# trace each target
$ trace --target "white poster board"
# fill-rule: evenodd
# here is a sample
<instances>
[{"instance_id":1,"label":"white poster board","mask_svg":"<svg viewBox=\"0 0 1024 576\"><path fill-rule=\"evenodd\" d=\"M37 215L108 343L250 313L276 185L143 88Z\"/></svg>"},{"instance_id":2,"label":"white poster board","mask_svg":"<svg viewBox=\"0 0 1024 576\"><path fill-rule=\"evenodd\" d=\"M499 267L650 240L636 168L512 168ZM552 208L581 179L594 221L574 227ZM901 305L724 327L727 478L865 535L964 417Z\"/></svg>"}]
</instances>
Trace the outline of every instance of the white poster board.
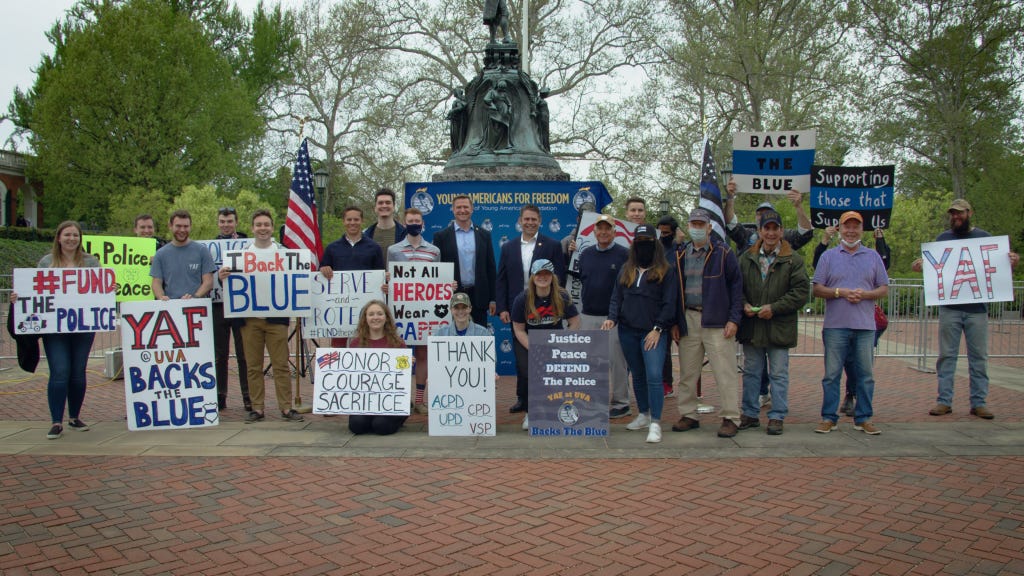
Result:
<instances>
[{"instance_id":1,"label":"white poster board","mask_svg":"<svg viewBox=\"0 0 1024 576\"><path fill-rule=\"evenodd\" d=\"M318 273L313 275L310 287L312 306L312 316L303 323L303 338L346 338L354 335L360 312L367 303L374 300L384 300L385 296L381 289L385 282L385 273L382 269L371 271L334 271L332 279L328 280Z\"/></svg>"},{"instance_id":2,"label":"white poster board","mask_svg":"<svg viewBox=\"0 0 1024 576\"><path fill-rule=\"evenodd\" d=\"M432 336L427 345L430 380L428 386L429 436L494 436L496 428L495 371L496 355L494 338L481 336L471 337L442 337Z\"/></svg>"},{"instance_id":3,"label":"white poster board","mask_svg":"<svg viewBox=\"0 0 1024 576\"><path fill-rule=\"evenodd\" d=\"M216 269L222 268L223 263L223 257L224 253L234 250L243 250L249 247L252 241L252 238L241 238L237 239L203 240L195 240L209 249ZM213 303L218 303L222 302L222 287L218 276L215 271L213 275L213 286L209 295Z\"/></svg>"},{"instance_id":4,"label":"white poster board","mask_svg":"<svg viewBox=\"0 0 1024 576\"><path fill-rule=\"evenodd\" d=\"M922 253L926 304L930 306L957 304L970 304L1013 301L1013 289L1012 270L1009 257L1009 240L1007 236L999 236L926 243L922 244Z\"/></svg>"},{"instance_id":5,"label":"white poster board","mask_svg":"<svg viewBox=\"0 0 1024 576\"><path fill-rule=\"evenodd\" d=\"M225 318L240 317L309 317L312 313L310 282L312 263L312 253L305 249L283 249L274 251L257 251L249 250L224 252L223 263L234 271L222 282L222 290Z\"/></svg>"},{"instance_id":6,"label":"white poster board","mask_svg":"<svg viewBox=\"0 0 1024 576\"><path fill-rule=\"evenodd\" d=\"M410 415L411 398L412 350L405 348L388 349L380 348L317 348L315 356L313 406L313 414L345 415L362 414L369 415Z\"/></svg>"},{"instance_id":7,"label":"white poster board","mask_svg":"<svg viewBox=\"0 0 1024 576\"><path fill-rule=\"evenodd\" d=\"M13 290L19 295L14 307L14 328L16 334L37 334L116 331L115 274L114 269L90 267L86 268L18 268L13 270Z\"/></svg>"},{"instance_id":8,"label":"white poster board","mask_svg":"<svg viewBox=\"0 0 1024 576\"><path fill-rule=\"evenodd\" d=\"M388 265L391 275L388 290L388 300L395 320L399 335L408 345L425 344L428 338L435 331L448 323L448 309L454 290L452 285L454 281L454 264L449 262L393 262Z\"/></svg>"},{"instance_id":9,"label":"white poster board","mask_svg":"<svg viewBox=\"0 0 1024 576\"><path fill-rule=\"evenodd\" d=\"M757 132L738 132L733 135L733 176L739 193L784 194L792 188L806 194L810 191L811 167L814 163L816 140L816 130Z\"/></svg>"}]
</instances>

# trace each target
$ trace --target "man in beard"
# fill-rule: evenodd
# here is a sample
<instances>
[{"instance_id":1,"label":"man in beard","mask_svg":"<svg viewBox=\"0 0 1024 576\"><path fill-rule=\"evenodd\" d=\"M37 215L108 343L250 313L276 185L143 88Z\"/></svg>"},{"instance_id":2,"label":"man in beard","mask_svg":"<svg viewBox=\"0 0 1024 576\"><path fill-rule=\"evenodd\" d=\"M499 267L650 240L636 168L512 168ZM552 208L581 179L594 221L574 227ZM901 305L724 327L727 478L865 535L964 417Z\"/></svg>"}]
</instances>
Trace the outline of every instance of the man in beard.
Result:
<instances>
[{"instance_id":1,"label":"man in beard","mask_svg":"<svg viewBox=\"0 0 1024 576\"><path fill-rule=\"evenodd\" d=\"M937 403L928 413L934 416L951 414L954 384L961 332L966 339L969 371L971 414L984 419L993 419L994 415L986 405L989 383L987 372L988 345L988 331L987 326L988 308L986 303L956 304L939 306L939 326L940 348L936 366L938 385ZM950 229L939 234L935 241L944 241L987 237L991 236L988 232L971 226L972 207L965 199L955 199L948 210ZM912 263L912 270L919 272L923 271L923 260L919 258ZM1018 254L1010 252L1010 265L1015 268L1019 260Z\"/></svg>"}]
</instances>

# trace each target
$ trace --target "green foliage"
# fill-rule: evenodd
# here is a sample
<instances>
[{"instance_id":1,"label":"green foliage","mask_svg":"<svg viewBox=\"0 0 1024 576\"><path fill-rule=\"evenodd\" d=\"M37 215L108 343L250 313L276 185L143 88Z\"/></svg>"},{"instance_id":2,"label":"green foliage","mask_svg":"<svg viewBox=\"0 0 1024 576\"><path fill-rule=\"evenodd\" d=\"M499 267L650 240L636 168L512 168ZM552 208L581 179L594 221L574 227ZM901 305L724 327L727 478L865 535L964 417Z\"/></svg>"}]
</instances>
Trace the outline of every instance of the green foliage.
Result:
<instances>
[{"instance_id":1,"label":"green foliage","mask_svg":"<svg viewBox=\"0 0 1024 576\"><path fill-rule=\"evenodd\" d=\"M218 209L225 207L232 207L236 210L239 222L237 230L251 236L251 216L256 209L265 208L271 211L274 216L275 227L282 225L284 221L281 213L266 204L253 192L244 190L232 195L219 194L212 186L199 187L187 186L174 200L171 211L182 209L188 210L192 217L192 226L191 237L195 239L212 239L219 233L217 222Z\"/></svg>"},{"instance_id":2,"label":"green foliage","mask_svg":"<svg viewBox=\"0 0 1024 576\"><path fill-rule=\"evenodd\" d=\"M0 274L10 274L14 268L34 268L41 257L50 252L52 248L52 238L48 241L31 241L8 238L0 238ZM0 288L10 288L9 284L5 286L0 284Z\"/></svg>"},{"instance_id":3,"label":"green foliage","mask_svg":"<svg viewBox=\"0 0 1024 576\"><path fill-rule=\"evenodd\" d=\"M32 242L40 241L51 242L55 235L55 229L47 228L21 227L8 226L4 227L0 227L0 238Z\"/></svg>"},{"instance_id":4,"label":"green foliage","mask_svg":"<svg viewBox=\"0 0 1024 576\"><path fill-rule=\"evenodd\" d=\"M156 237L167 239L171 237L168 227L169 216L172 211L172 201L163 190L146 190L135 186L112 194L109 202L107 226L108 233L115 235L134 236L134 223L137 216L143 214L148 214L153 217Z\"/></svg>"},{"instance_id":5,"label":"green foliage","mask_svg":"<svg viewBox=\"0 0 1024 576\"><path fill-rule=\"evenodd\" d=\"M894 277L916 277L920 274L911 271L911 263L921 255L921 244L934 241L937 235L949 226L946 213L953 198L951 192L927 190L911 196L900 195L895 199L892 215L893 228L886 232L886 240L891 250L889 276Z\"/></svg>"}]
</instances>

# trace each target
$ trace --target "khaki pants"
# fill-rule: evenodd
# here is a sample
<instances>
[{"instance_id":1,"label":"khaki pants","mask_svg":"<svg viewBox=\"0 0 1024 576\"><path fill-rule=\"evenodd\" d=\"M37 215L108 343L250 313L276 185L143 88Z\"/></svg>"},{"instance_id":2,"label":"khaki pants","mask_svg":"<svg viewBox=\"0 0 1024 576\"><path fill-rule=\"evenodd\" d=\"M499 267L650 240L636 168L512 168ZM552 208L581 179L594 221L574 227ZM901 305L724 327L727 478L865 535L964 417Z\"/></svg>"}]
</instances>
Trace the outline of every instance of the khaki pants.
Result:
<instances>
[{"instance_id":1,"label":"khaki pants","mask_svg":"<svg viewBox=\"0 0 1024 576\"><path fill-rule=\"evenodd\" d=\"M265 406L264 349L269 353L272 365L276 396L280 412L286 413L293 409L289 365L288 336L289 326L284 324L273 324L262 318L246 318L246 322L242 329L244 348L247 365L249 386L253 410L263 414Z\"/></svg>"},{"instance_id":2,"label":"khaki pants","mask_svg":"<svg viewBox=\"0 0 1024 576\"><path fill-rule=\"evenodd\" d=\"M680 340L680 388L677 393L677 405L680 416L698 419L696 386L701 374L704 355L708 356L722 404L720 412L723 418L739 424L740 382L735 359L736 345L734 338L725 339L722 328L701 328L701 311L687 309L685 312L687 325L687 335Z\"/></svg>"}]
</instances>

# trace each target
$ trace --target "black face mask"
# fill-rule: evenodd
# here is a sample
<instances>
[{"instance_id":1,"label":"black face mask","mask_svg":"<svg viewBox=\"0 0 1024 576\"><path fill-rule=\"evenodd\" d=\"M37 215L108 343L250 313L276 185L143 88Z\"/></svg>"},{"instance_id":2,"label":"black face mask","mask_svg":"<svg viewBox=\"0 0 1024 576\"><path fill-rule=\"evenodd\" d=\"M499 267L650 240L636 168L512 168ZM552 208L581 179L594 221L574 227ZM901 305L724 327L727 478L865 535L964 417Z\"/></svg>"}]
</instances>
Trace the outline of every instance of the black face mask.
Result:
<instances>
[{"instance_id":1,"label":"black face mask","mask_svg":"<svg viewBox=\"0 0 1024 576\"><path fill-rule=\"evenodd\" d=\"M655 243L648 241L643 241L641 242L636 242L635 245L637 260L638 265L645 268L650 267L653 262L655 251Z\"/></svg>"},{"instance_id":2,"label":"black face mask","mask_svg":"<svg viewBox=\"0 0 1024 576\"><path fill-rule=\"evenodd\" d=\"M659 239L666 250L667 251L671 250L673 243L675 239L674 234L666 236L661 236Z\"/></svg>"},{"instance_id":3,"label":"black face mask","mask_svg":"<svg viewBox=\"0 0 1024 576\"><path fill-rule=\"evenodd\" d=\"M422 224L410 224L406 226L406 231L408 235L413 236L420 236L422 232L423 226Z\"/></svg>"}]
</instances>

